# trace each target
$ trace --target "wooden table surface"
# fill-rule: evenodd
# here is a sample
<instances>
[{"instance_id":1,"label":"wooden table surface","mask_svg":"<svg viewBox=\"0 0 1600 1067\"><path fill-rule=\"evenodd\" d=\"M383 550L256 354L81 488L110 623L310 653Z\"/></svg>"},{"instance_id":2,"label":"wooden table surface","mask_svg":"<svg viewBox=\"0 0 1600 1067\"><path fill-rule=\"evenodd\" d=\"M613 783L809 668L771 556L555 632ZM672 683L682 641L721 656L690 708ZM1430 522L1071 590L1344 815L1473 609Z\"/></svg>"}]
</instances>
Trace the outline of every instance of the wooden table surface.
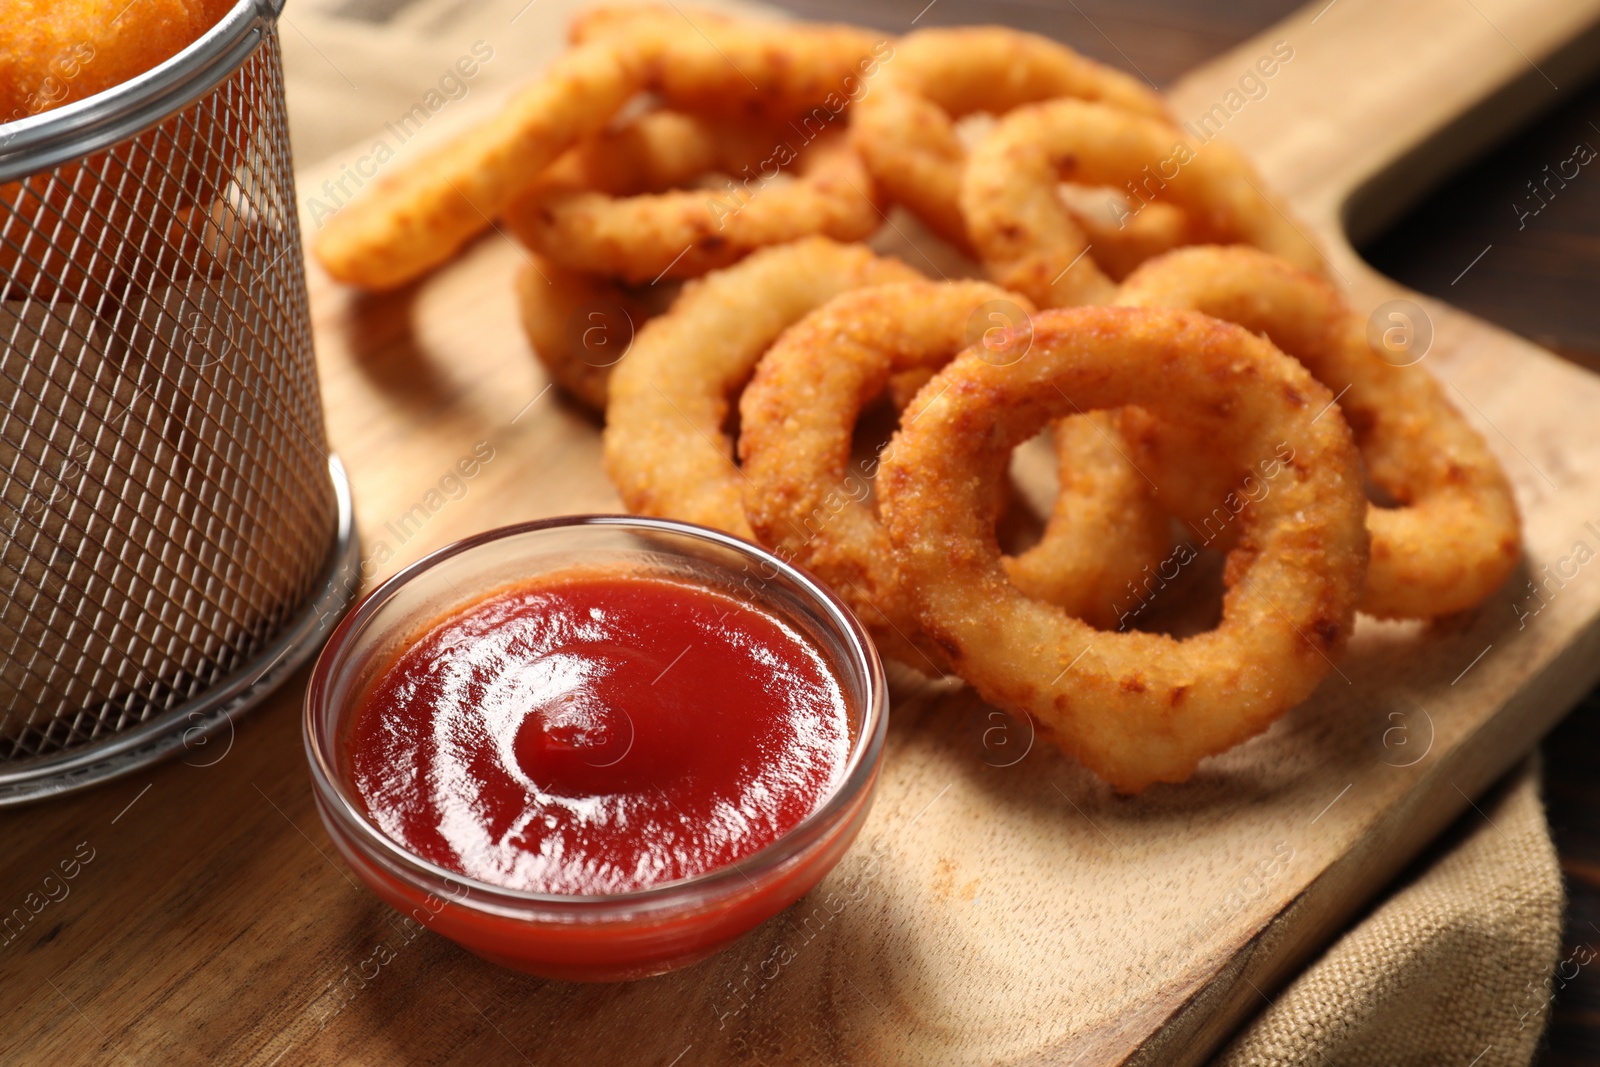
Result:
<instances>
[{"instance_id":1,"label":"wooden table surface","mask_svg":"<svg viewBox=\"0 0 1600 1067\"><path fill-rule=\"evenodd\" d=\"M1587 172L1535 201L1526 185L1570 157L1579 141L1600 149L1600 78L1593 74L1557 80L1550 89L1550 111L1426 197L1363 249L1376 268L1404 283L1513 330L1600 373L1600 173ZM870 7L845 0L776 0L799 16L901 27L921 10L918 25L1001 22L1057 37L1108 63L1142 74L1160 86L1292 12L1301 0L934 0L891 0ZM1585 945L1600 946L1600 714L1598 689L1544 741L1546 803L1569 892L1563 958ZM1558 976L1552 1017L1539 1067L1600 1063L1600 968L1590 967L1564 983ZM1519 27L1499 27L1514 47Z\"/></svg>"}]
</instances>

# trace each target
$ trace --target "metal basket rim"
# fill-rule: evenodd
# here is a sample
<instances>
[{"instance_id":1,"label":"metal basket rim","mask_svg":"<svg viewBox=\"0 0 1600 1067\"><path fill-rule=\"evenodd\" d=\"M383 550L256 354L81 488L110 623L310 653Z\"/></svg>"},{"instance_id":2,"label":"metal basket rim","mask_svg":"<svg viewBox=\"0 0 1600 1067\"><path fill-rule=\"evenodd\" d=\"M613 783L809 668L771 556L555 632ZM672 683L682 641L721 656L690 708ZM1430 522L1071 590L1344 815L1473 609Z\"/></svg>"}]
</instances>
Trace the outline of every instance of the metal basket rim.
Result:
<instances>
[{"instance_id":1,"label":"metal basket rim","mask_svg":"<svg viewBox=\"0 0 1600 1067\"><path fill-rule=\"evenodd\" d=\"M180 52L149 70L101 92L58 108L0 125L0 183L10 182L108 148L156 125L207 95L238 69L255 52L283 9L285 0L239 0L221 20Z\"/></svg>"},{"instance_id":2,"label":"metal basket rim","mask_svg":"<svg viewBox=\"0 0 1600 1067\"><path fill-rule=\"evenodd\" d=\"M339 457L329 454L327 470L337 498L336 526L329 541L328 555L316 587L270 643L251 660L192 699L129 730L12 767L0 763L0 809L70 793L128 773L172 755L212 735L262 701L320 650L325 640L353 604L360 590L360 551L349 481Z\"/></svg>"}]
</instances>

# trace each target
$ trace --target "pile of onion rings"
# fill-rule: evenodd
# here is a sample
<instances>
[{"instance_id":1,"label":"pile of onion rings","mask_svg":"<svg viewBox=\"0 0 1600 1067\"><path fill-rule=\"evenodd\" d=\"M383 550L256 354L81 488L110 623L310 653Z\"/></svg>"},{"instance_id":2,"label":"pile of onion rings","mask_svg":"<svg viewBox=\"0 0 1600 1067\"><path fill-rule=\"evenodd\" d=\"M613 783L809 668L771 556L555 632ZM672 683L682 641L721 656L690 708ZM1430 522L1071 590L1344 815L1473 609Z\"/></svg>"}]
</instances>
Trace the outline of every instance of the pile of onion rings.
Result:
<instances>
[{"instance_id":1,"label":"pile of onion rings","mask_svg":"<svg viewBox=\"0 0 1600 1067\"><path fill-rule=\"evenodd\" d=\"M888 390L894 375L937 371L987 329L985 317L1001 307L1024 321L1032 308L1015 295L986 283L921 281L853 290L833 299L786 330L767 351L740 400L744 512L758 540L818 573L863 618L883 651L909 663L945 664L940 646L922 636L889 549L888 537L867 501L868 485L888 453L852 463L852 432L861 409ZM1113 594L1167 547L1167 519L1148 504L1142 486L1130 486L1140 506L1098 489L1096 464L1082 462L1082 451L1106 440L1088 416L1073 416L1056 424L1062 486L1061 507L1034 547L1006 563L1013 580L1025 591L1046 597L1074 615L1106 623ZM1007 359L979 345L985 359L1003 364ZM985 484L992 490L1006 483L998 478Z\"/></svg>"},{"instance_id":2,"label":"pile of onion rings","mask_svg":"<svg viewBox=\"0 0 1600 1067\"><path fill-rule=\"evenodd\" d=\"M649 94L680 113L765 120L776 130L803 116L835 122L849 103L848 87L877 67L872 34L846 27L797 27L743 23L697 11L668 8L592 14L574 25L575 44L499 113L405 168L389 174L331 219L317 237L314 252L333 277L367 288L382 289L404 284L449 260L468 240L483 231L567 151L605 133L629 104ZM790 161L818 134L802 126L799 134L770 138L774 154L785 145ZM682 205L675 200L639 209L644 216L681 216ZM870 189L855 197L872 201Z\"/></svg>"},{"instance_id":3,"label":"pile of onion rings","mask_svg":"<svg viewBox=\"0 0 1600 1067\"><path fill-rule=\"evenodd\" d=\"M674 6L592 9L573 21L570 50L496 118L388 181L326 228L316 252L334 276L375 289L406 282L442 263L497 218L523 247L515 285L525 333L553 380L604 417L604 466L628 510L720 527L811 569L859 614L882 652L919 671L958 674L990 702L1019 713L1120 792L1188 779L1202 760L1260 733L1336 670L1358 613L1425 620L1471 609L1506 581L1521 552L1516 505L1499 464L1426 370L1385 362L1323 271L1322 255L1236 149L1187 139L1153 90L1043 38L995 27L925 30L891 41L851 27L757 23ZM1226 553L1219 622L1178 631L1125 605L1192 562L1201 547ZM1057 484L1029 542L1009 540L1013 450L1048 431ZM991 281L934 279L867 246L893 206L907 210L904 224ZM861 437L878 419L896 423L874 446ZM994 116L985 134L968 118Z\"/></svg>"},{"instance_id":4,"label":"pile of onion rings","mask_svg":"<svg viewBox=\"0 0 1600 1067\"><path fill-rule=\"evenodd\" d=\"M1049 39L1000 27L922 29L900 40L875 89L864 97L852 123L856 145L889 193L944 239L965 248L967 231L959 199L967 152L958 135L955 121L972 113L1004 114L1015 108L1062 97L1102 102L1122 112L1165 121L1168 113L1162 97L1122 72L1106 68Z\"/></svg>"},{"instance_id":5,"label":"pile of onion rings","mask_svg":"<svg viewBox=\"0 0 1600 1067\"><path fill-rule=\"evenodd\" d=\"M1000 367L968 350L935 376L913 402L882 476L883 520L923 627L948 655L956 671L993 703L1025 710L1059 744L1115 787L1129 791L1189 777L1201 759L1249 738L1308 695L1331 669L1351 630L1368 560L1360 461L1349 428L1341 419L1315 418L1334 396L1294 360L1238 326L1195 313L1151 308L1079 308L1040 313L1034 320L1030 358ZM1284 441L1294 450L1295 476L1240 517L1239 547L1230 556L1222 622L1215 630L1182 641L1150 632L1104 633L1055 606L1027 596L1009 581L988 527L981 486L1003 475L1011 450L1053 418L1080 410L1113 410L1136 403L1165 421L1204 427L1218 443L1210 457L1226 467L1242 455L1272 456Z\"/></svg>"}]
</instances>

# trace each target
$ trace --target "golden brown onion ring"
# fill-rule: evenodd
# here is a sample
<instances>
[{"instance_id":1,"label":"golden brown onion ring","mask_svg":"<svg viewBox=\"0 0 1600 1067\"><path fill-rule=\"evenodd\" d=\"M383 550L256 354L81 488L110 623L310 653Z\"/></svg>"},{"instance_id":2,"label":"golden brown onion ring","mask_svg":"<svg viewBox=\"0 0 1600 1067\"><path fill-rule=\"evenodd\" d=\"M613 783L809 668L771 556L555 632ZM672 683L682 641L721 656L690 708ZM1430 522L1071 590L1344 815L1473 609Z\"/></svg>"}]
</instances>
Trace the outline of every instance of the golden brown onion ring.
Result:
<instances>
[{"instance_id":1,"label":"golden brown onion ring","mask_svg":"<svg viewBox=\"0 0 1600 1067\"><path fill-rule=\"evenodd\" d=\"M865 286L921 279L920 274L896 260L877 257L864 247L815 237L758 251L737 264L688 283L670 310L644 326L611 377L604 436L605 467L628 509L636 513L702 523L749 538L753 536L742 506L742 475L734 461L734 444L724 426L737 393L749 379L762 355L783 330L837 294Z\"/></svg>"},{"instance_id":2,"label":"golden brown onion ring","mask_svg":"<svg viewBox=\"0 0 1600 1067\"><path fill-rule=\"evenodd\" d=\"M526 244L566 267L636 283L697 276L740 260L754 249L818 234L842 241L865 239L879 228L883 217L872 178L841 132L824 134L809 142L775 127L767 135L765 157L746 165L746 175L722 188L680 189L662 192L639 190L625 196L599 190L584 180L570 183L542 182L539 189L518 199L507 212L507 223ZM740 175L739 159L751 157L750 140L762 143L760 134L741 133L735 157L709 159L703 170ZM791 172L794 179L769 186L768 181ZM614 167L608 173L631 173Z\"/></svg>"},{"instance_id":3,"label":"golden brown onion ring","mask_svg":"<svg viewBox=\"0 0 1600 1067\"><path fill-rule=\"evenodd\" d=\"M974 150L964 174L960 203L972 242L994 281L1028 296L1043 308L1111 302L1117 286L1093 258L1087 235L1062 201L1057 187L1061 181L1117 188L1130 181L1183 210L1190 227L1184 243L1244 243L1254 245L1309 270L1321 269L1321 254L1261 187L1251 165L1237 150L1219 141L1198 145L1167 124L1102 105L1066 99L1016 109Z\"/></svg>"},{"instance_id":4,"label":"golden brown onion ring","mask_svg":"<svg viewBox=\"0 0 1600 1067\"><path fill-rule=\"evenodd\" d=\"M1187 779L1202 759L1255 735L1314 690L1344 649L1365 577L1367 543L1360 461L1349 429L1335 411L1321 415L1333 396L1294 360L1238 326L1182 310L1096 307L1041 312L1033 318L1029 358L998 367L969 350L936 375L913 402L880 475L881 513L925 632L940 644L959 674L992 703L1029 712L1047 735L1122 792ZM1229 447L1217 457L1293 455L1273 492L1238 516L1243 531L1227 562L1222 621L1216 629L1181 641L1150 632L1103 633L1054 606L1020 593L1006 577L982 487L1004 476L1011 450L1051 420L1076 411L1138 404L1166 420L1204 427Z\"/></svg>"},{"instance_id":5,"label":"golden brown onion ring","mask_svg":"<svg viewBox=\"0 0 1600 1067\"><path fill-rule=\"evenodd\" d=\"M956 130L956 119L981 111L1001 115L1020 106L1059 97L1082 98L1162 121L1168 113L1159 94L1126 75L1088 59L1065 46L1043 37L998 26L920 29L893 44L893 58L885 61L851 114L852 136L866 163L893 200L904 205L935 232L959 248L969 249L959 198L967 155Z\"/></svg>"},{"instance_id":6,"label":"golden brown onion ring","mask_svg":"<svg viewBox=\"0 0 1600 1067\"><path fill-rule=\"evenodd\" d=\"M313 244L317 257L336 279L371 289L396 287L446 262L570 146L604 129L631 99L645 92L658 94L670 107L707 114L783 118L821 109L829 120L845 109L869 67L875 69L874 35L847 27L743 23L703 18L696 24L680 13L646 10L622 17L598 16L574 26L578 45L557 58L498 114L380 181L330 219Z\"/></svg>"},{"instance_id":7,"label":"golden brown onion ring","mask_svg":"<svg viewBox=\"0 0 1600 1067\"><path fill-rule=\"evenodd\" d=\"M1005 291L988 283L916 281L858 289L837 296L785 330L763 357L741 399L739 453L742 466L744 512L759 541L822 577L864 622L881 651L922 670L943 671L939 649L921 637L884 532L869 503L871 484L883 456L852 463L852 435L862 408L883 394L894 374L941 367L973 340L968 334L986 303L1010 305L1023 315L1033 310Z\"/></svg>"},{"instance_id":8,"label":"golden brown onion ring","mask_svg":"<svg viewBox=\"0 0 1600 1067\"><path fill-rule=\"evenodd\" d=\"M665 309L680 288L674 283L629 288L611 279L568 269L532 252L516 278L519 317L532 348L554 382L591 409L604 413L610 369L622 357L645 320ZM712 169L731 166L738 158L740 130L712 120L663 109L648 112L585 139L562 155L507 210L504 221L527 244L525 215L532 204L552 190L587 188L611 194L665 189L688 182ZM745 149L753 153L758 142L747 138Z\"/></svg>"},{"instance_id":9,"label":"golden brown onion ring","mask_svg":"<svg viewBox=\"0 0 1600 1067\"><path fill-rule=\"evenodd\" d=\"M528 210L527 203L573 189L586 189L617 196L665 190L688 183L712 171L734 171L758 160L762 149L771 147L765 125L742 121L709 118L670 109L652 109L585 138L537 176L513 201L505 216L511 222Z\"/></svg>"},{"instance_id":10,"label":"golden brown onion ring","mask_svg":"<svg viewBox=\"0 0 1600 1067\"><path fill-rule=\"evenodd\" d=\"M569 39L579 46L600 41L622 42L639 54L644 65L644 91L655 94L669 107L709 115L787 120L821 109L834 116L866 91L866 81L893 51L885 37L854 26L805 22L747 22L691 6L662 5L600 7L578 15L569 26Z\"/></svg>"},{"instance_id":11,"label":"golden brown onion ring","mask_svg":"<svg viewBox=\"0 0 1600 1067\"><path fill-rule=\"evenodd\" d=\"M1032 308L1025 300L987 283L919 281L855 290L834 298L784 332L762 359L740 402L740 442L746 516L762 543L809 568L830 584L867 624L881 651L919 669L944 668L940 648L922 637L883 529L869 504L870 486L884 455L851 463L852 433L862 409L890 387L893 376L936 370L989 329L994 307L1021 323ZM1113 617L1112 604L1125 583L1159 561L1167 546L1167 518L1144 498L1138 508L1124 510L1114 494L1102 492L1094 459L1086 459L1088 437L1110 449L1110 438L1086 416L1065 419L1055 427L1071 465L1061 471L1062 482L1075 490L1058 509L1039 545L1005 565L1026 592L1047 597L1073 614L1103 625ZM1026 358L1021 351L987 350L990 359ZM1025 347L1026 332L1012 336Z\"/></svg>"},{"instance_id":12,"label":"golden brown onion ring","mask_svg":"<svg viewBox=\"0 0 1600 1067\"><path fill-rule=\"evenodd\" d=\"M1119 305L1189 308L1266 335L1338 396L1338 407L1353 429L1370 481L1398 502L1398 507L1368 506L1372 555L1361 610L1382 617L1431 618L1470 609L1505 583L1520 556L1519 519L1510 483L1483 439L1449 402L1436 379L1419 365L1395 366L1370 346L1364 326L1327 282L1252 248L1195 247L1178 250L1144 265L1125 281L1117 299ZM1164 501L1204 539L1212 528L1225 535L1229 524L1213 522L1213 513L1233 486L1226 470L1207 461L1192 430L1129 412L1125 422L1134 461L1164 488Z\"/></svg>"},{"instance_id":13,"label":"golden brown onion ring","mask_svg":"<svg viewBox=\"0 0 1600 1067\"><path fill-rule=\"evenodd\" d=\"M609 372L646 319L666 309L679 287L669 278L705 272L749 252L751 248L804 235L835 216L804 211L805 194L817 194L826 178L813 170L811 184L798 192L793 185L764 191L731 217L718 246L686 250L677 242L689 239L680 223L686 219L701 227L714 217L705 207L718 193L709 190L650 195L706 177L708 172L736 173L771 156L775 135L772 123L708 118L663 109L648 112L585 140L563 155L506 211L506 223L527 245L548 248L552 255L533 255L516 282L524 331L552 378L590 407L603 411ZM855 172L836 193L859 202L862 228L874 230L881 216L855 189L872 186L847 146L817 144L809 166L823 154L846 153ZM584 216L567 208L595 204L606 241L579 246L575 230ZM620 216L633 216L637 226L616 227ZM649 285L626 285L626 277L649 280ZM589 270L573 269L574 259Z\"/></svg>"},{"instance_id":14,"label":"golden brown onion ring","mask_svg":"<svg viewBox=\"0 0 1600 1067\"><path fill-rule=\"evenodd\" d=\"M639 329L652 317L665 310L680 287L670 282L651 287L626 287L601 277L571 271L533 254L519 270L515 281L520 322L537 358L557 385L595 412L605 411L609 379L616 364L626 356Z\"/></svg>"}]
</instances>

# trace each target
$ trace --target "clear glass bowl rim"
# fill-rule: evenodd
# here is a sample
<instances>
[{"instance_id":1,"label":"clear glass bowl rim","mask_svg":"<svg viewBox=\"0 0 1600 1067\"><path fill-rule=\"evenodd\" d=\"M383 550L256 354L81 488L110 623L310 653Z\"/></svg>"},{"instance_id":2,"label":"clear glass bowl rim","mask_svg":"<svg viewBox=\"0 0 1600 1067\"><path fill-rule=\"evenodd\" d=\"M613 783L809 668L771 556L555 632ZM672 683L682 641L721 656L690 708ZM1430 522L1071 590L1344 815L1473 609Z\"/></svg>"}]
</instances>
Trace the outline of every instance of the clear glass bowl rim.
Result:
<instances>
[{"instance_id":1,"label":"clear glass bowl rim","mask_svg":"<svg viewBox=\"0 0 1600 1067\"><path fill-rule=\"evenodd\" d=\"M599 912L635 913L693 907L761 885L762 877L824 842L874 780L885 744L888 716L887 685L883 666L866 631L837 596L809 572L752 543L713 528L685 522L628 515L588 514L559 517L494 528L444 546L402 569L375 588L342 621L319 656L308 685L302 728L315 791L324 806L369 854L376 853L391 867L406 872L414 887L432 893L431 883L466 888L468 899L454 902L523 917L535 910L555 913L550 918L600 918ZM735 863L698 875L618 894L550 894L519 890L484 882L431 863L412 854L373 825L336 774L329 750L335 739L322 737L317 723L326 701L334 666L358 631L409 582L442 563L494 542L541 531L585 526L617 527L704 540L771 567L806 593L841 639L849 660L845 668L859 673L867 704L841 781L824 803L775 841ZM334 734L343 714L333 718Z\"/></svg>"}]
</instances>

